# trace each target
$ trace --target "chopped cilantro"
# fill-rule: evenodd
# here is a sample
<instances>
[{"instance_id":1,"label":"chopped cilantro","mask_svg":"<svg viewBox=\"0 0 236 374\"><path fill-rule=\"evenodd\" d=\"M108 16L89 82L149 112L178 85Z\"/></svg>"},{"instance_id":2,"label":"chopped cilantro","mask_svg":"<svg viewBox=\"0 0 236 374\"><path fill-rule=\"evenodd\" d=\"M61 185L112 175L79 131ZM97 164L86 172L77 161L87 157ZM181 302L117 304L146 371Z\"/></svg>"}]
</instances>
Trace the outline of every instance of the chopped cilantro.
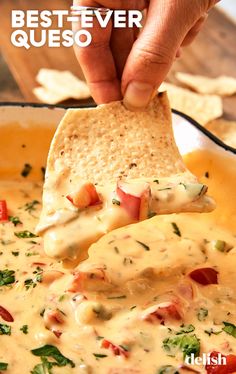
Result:
<instances>
[{"instance_id":1,"label":"chopped cilantro","mask_svg":"<svg viewBox=\"0 0 236 374\"><path fill-rule=\"evenodd\" d=\"M14 235L19 238L34 238L38 236L36 235L31 232L27 230L23 230L25 231L14 232Z\"/></svg>"},{"instance_id":2,"label":"chopped cilantro","mask_svg":"<svg viewBox=\"0 0 236 374\"><path fill-rule=\"evenodd\" d=\"M223 321L224 327L222 330L228 334L234 337L235 339L236 337L236 326L234 324L227 322Z\"/></svg>"},{"instance_id":3,"label":"chopped cilantro","mask_svg":"<svg viewBox=\"0 0 236 374\"><path fill-rule=\"evenodd\" d=\"M11 251L12 255L16 257L19 256L19 251L12 251L12 253Z\"/></svg>"},{"instance_id":4,"label":"chopped cilantro","mask_svg":"<svg viewBox=\"0 0 236 374\"><path fill-rule=\"evenodd\" d=\"M26 163L24 166L24 167L21 173L21 176L25 178L28 176L32 169L32 166L30 164Z\"/></svg>"},{"instance_id":5,"label":"chopped cilantro","mask_svg":"<svg viewBox=\"0 0 236 374\"><path fill-rule=\"evenodd\" d=\"M3 286L11 284L15 282L15 271L6 269L7 270L0 271L0 286Z\"/></svg>"},{"instance_id":6,"label":"chopped cilantro","mask_svg":"<svg viewBox=\"0 0 236 374\"><path fill-rule=\"evenodd\" d=\"M31 372L31 374L53 374L51 369L52 369L54 365L53 363L48 361L45 357L41 357L41 361L42 363L35 366Z\"/></svg>"},{"instance_id":7,"label":"chopped cilantro","mask_svg":"<svg viewBox=\"0 0 236 374\"><path fill-rule=\"evenodd\" d=\"M200 308L197 313L197 317L199 321L205 321L205 320L208 315L208 310L204 308Z\"/></svg>"},{"instance_id":8,"label":"chopped cilantro","mask_svg":"<svg viewBox=\"0 0 236 374\"><path fill-rule=\"evenodd\" d=\"M55 365L61 367L68 365L70 365L72 368L76 366L75 365L74 362L66 357L60 352L58 348L52 345L45 345L41 347L36 349L31 350L31 353L36 356L43 358L48 357L53 358L55 361L50 364Z\"/></svg>"},{"instance_id":9,"label":"chopped cilantro","mask_svg":"<svg viewBox=\"0 0 236 374\"><path fill-rule=\"evenodd\" d=\"M103 354L93 353L94 357L96 357L96 359L104 358L108 356L105 354Z\"/></svg>"},{"instance_id":10,"label":"chopped cilantro","mask_svg":"<svg viewBox=\"0 0 236 374\"><path fill-rule=\"evenodd\" d=\"M28 334L28 325L24 325L20 328L20 332L21 330L24 334Z\"/></svg>"},{"instance_id":11,"label":"chopped cilantro","mask_svg":"<svg viewBox=\"0 0 236 374\"><path fill-rule=\"evenodd\" d=\"M181 334L193 332L195 329L195 327L191 324L187 325L181 325L181 330L176 333L176 335L181 335Z\"/></svg>"},{"instance_id":12,"label":"chopped cilantro","mask_svg":"<svg viewBox=\"0 0 236 374\"><path fill-rule=\"evenodd\" d=\"M112 200L112 204L120 206L120 201L114 198Z\"/></svg>"},{"instance_id":13,"label":"chopped cilantro","mask_svg":"<svg viewBox=\"0 0 236 374\"><path fill-rule=\"evenodd\" d=\"M199 356L200 350L200 340L195 334L193 335L188 335L184 334L186 335L177 336L172 338L166 338L163 342L163 348L167 353L167 354L171 356L175 356L176 352L176 350L180 349L183 353L184 360L186 356L191 356L193 353L195 357Z\"/></svg>"},{"instance_id":14,"label":"chopped cilantro","mask_svg":"<svg viewBox=\"0 0 236 374\"><path fill-rule=\"evenodd\" d=\"M156 374L180 374L178 370L171 365L165 365L161 367L157 370Z\"/></svg>"},{"instance_id":15,"label":"chopped cilantro","mask_svg":"<svg viewBox=\"0 0 236 374\"><path fill-rule=\"evenodd\" d=\"M158 184L159 184L159 180L157 179L153 180L153 182L154 182Z\"/></svg>"},{"instance_id":16,"label":"chopped cilantro","mask_svg":"<svg viewBox=\"0 0 236 374\"><path fill-rule=\"evenodd\" d=\"M219 335L219 334L223 332L221 331L214 331L213 328L209 328L211 329L205 330L203 331L210 336L213 334L214 335Z\"/></svg>"},{"instance_id":17,"label":"chopped cilantro","mask_svg":"<svg viewBox=\"0 0 236 374\"><path fill-rule=\"evenodd\" d=\"M0 370L3 371L7 370L8 364L9 363L6 363L0 362Z\"/></svg>"},{"instance_id":18,"label":"chopped cilantro","mask_svg":"<svg viewBox=\"0 0 236 374\"><path fill-rule=\"evenodd\" d=\"M9 216L9 221L13 223L15 227L16 226L19 224L22 224L21 219L20 221L19 217L15 216Z\"/></svg>"},{"instance_id":19,"label":"chopped cilantro","mask_svg":"<svg viewBox=\"0 0 236 374\"><path fill-rule=\"evenodd\" d=\"M11 333L11 326L10 326L6 324L1 324L0 322L0 335L9 335L10 337Z\"/></svg>"},{"instance_id":20,"label":"chopped cilantro","mask_svg":"<svg viewBox=\"0 0 236 374\"><path fill-rule=\"evenodd\" d=\"M110 296L106 298L109 299L111 300L114 299L125 299L126 297L126 295L122 295L118 296Z\"/></svg>"},{"instance_id":21,"label":"chopped cilantro","mask_svg":"<svg viewBox=\"0 0 236 374\"><path fill-rule=\"evenodd\" d=\"M178 235L177 236L181 237L181 233L179 228L175 222L170 223L172 224L174 234Z\"/></svg>"},{"instance_id":22,"label":"chopped cilantro","mask_svg":"<svg viewBox=\"0 0 236 374\"><path fill-rule=\"evenodd\" d=\"M158 214L154 212L148 212L148 218L152 218Z\"/></svg>"},{"instance_id":23,"label":"chopped cilantro","mask_svg":"<svg viewBox=\"0 0 236 374\"><path fill-rule=\"evenodd\" d=\"M23 208L25 209L23 210L30 212L28 213L33 213L31 212L36 210L36 205L37 205L41 203L37 200L33 200L32 202L29 202L25 204Z\"/></svg>"},{"instance_id":24,"label":"chopped cilantro","mask_svg":"<svg viewBox=\"0 0 236 374\"><path fill-rule=\"evenodd\" d=\"M136 240L136 242L142 246L146 251L150 251L150 247L144 243L140 241Z\"/></svg>"},{"instance_id":25,"label":"chopped cilantro","mask_svg":"<svg viewBox=\"0 0 236 374\"><path fill-rule=\"evenodd\" d=\"M27 291L30 287L35 288L37 284L38 283L42 282L42 277L43 269L42 269L39 267L37 267L35 271L32 273L35 275L33 279L31 278L29 278L24 281L24 285L25 285Z\"/></svg>"},{"instance_id":26,"label":"chopped cilantro","mask_svg":"<svg viewBox=\"0 0 236 374\"><path fill-rule=\"evenodd\" d=\"M35 251L33 252L27 252L26 251L25 256L29 257L39 255L39 253Z\"/></svg>"}]
</instances>

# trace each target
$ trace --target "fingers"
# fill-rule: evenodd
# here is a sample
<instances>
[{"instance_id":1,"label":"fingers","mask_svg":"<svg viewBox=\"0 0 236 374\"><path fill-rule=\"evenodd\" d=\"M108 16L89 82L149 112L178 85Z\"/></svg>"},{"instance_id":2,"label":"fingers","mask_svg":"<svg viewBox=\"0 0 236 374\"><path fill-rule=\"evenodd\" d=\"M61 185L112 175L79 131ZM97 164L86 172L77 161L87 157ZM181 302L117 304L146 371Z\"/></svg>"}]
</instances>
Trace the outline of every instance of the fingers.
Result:
<instances>
[{"instance_id":1,"label":"fingers","mask_svg":"<svg viewBox=\"0 0 236 374\"><path fill-rule=\"evenodd\" d=\"M110 41L112 30L112 22L110 21L107 28L104 29L100 27L99 23L94 19L93 28L89 29L92 35L92 42L88 47L82 48L75 45L75 50L76 56L81 66L92 95L94 99L98 104L105 103L112 101L120 100L121 98L120 82L118 78L115 63L110 46ZM85 1L85 2L76 0L73 5L97 6L97 4L92 1ZM80 28L80 23L73 23L73 30L76 31Z\"/></svg>"},{"instance_id":2,"label":"fingers","mask_svg":"<svg viewBox=\"0 0 236 374\"><path fill-rule=\"evenodd\" d=\"M187 34L185 38L182 43L182 46L185 46L191 44L198 34L202 28L204 24L208 17L208 15L206 12L195 24L192 28Z\"/></svg>"},{"instance_id":3,"label":"fingers","mask_svg":"<svg viewBox=\"0 0 236 374\"><path fill-rule=\"evenodd\" d=\"M117 72L118 78L121 79L122 73L129 54L132 48L134 42L136 38L135 35L135 30L130 28L127 28L123 29L113 29L111 37L111 40L110 45L113 56L114 59Z\"/></svg>"},{"instance_id":4,"label":"fingers","mask_svg":"<svg viewBox=\"0 0 236 374\"><path fill-rule=\"evenodd\" d=\"M194 10L193 4L186 0L179 1L151 0L146 23L139 37L135 43L128 58L124 71L122 79L122 92L124 95L124 103L126 107L132 110L140 110L146 107L156 90L165 78L185 37L187 33L201 16L202 10L200 6L196 5Z\"/></svg>"}]
</instances>

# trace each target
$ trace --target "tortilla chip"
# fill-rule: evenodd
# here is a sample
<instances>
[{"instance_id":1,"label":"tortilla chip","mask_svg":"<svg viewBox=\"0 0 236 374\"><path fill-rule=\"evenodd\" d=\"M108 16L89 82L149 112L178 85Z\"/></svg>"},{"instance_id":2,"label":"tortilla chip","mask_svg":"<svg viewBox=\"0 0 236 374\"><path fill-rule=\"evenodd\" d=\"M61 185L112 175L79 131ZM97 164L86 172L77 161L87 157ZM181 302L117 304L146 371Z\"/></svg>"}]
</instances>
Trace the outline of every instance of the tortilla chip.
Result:
<instances>
[{"instance_id":1,"label":"tortilla chip","mask_svg":"<svg viewBox=\"0 0 236 374\"><path fill-rule=\"evenodd\" d=\"M172 108L182 112L186 114L191 117L202 125L204 125L210 121L221 116L223 113L223 107L222 100L219 96L211 95L204 95L204 96L194 93L187 89L182 88L165 82L160 86L159 91L163 91L167 90L170 103Z\"/></svg>"},{"instance_id":2,"label":"tortilla chip","mask_svg":"<svg viewBox=\"0 0 236 374\"><path fill-rule=\"evenodd\" d=\"M219 138L225 143L230 146L236 148L236 121L228 121L223 119L220 119L209 122L206 126L206 128Z\"/></svg>"},{"instance_id":3,"label":"tortilla chip","mask_svg":"<svg viewBox=\"0 0 236 374\"><path fill-rule=\"evenodd\" d=\"M151 180L158 190L159 182L155 183L156 178L173 178L167 180L171 186L175 183L181 187L181 193L185 194L186 187L183 183L198 184L197 179L186 168L174 140L171 122L171 113L166 93L161 93L153 100L145 112L132 112L127 110L120 101L89 109L69 109L62 120L55 134L49 153L43 197L43 209L37 230L38 234L44 234L44 247L47 255L62 258L76 258L94 242L110 230L136 221L129 217L124 220L119 218L124 212L123 207L117 217L110 206L118 179L127 180L131 182L140 178L145 182ZM98 213L96 207L80 212L66 199L67 195L81 183L90 181L94 184L102 197L102 219L97 218ZM162 213L167 213L179 211L210 211L215 207L211 199L205 196L205 190L204 194L198 194L196 198L188 197L188 201L184 204L177 201L177 206L164 200ZM153 204L160 204L157 199L152 199ZM108 192L103 193L106 187L110 187Z\"/></svg>"},{"instance_id":4,"label":"tortilla chip","mask_svg":"<svg viewBox=\"0 0 236 374\"><path fill-rule=\"evenodd\" d=\"M175 77L182 83L188 86L195 91L202 94L213 94L221 96L230 96L236 94L236 78L225 76L220 76L216 78L210 78L203 76L198 75L194 75L178 72Z\"/></svg>"},{"instance_id":5,"label":"tortilla chip","mask_svg":"<svg viewBox=\"0 0 236 374\"><path fill-rule=\"evenodd\" d=\"M79 100L82 99L86 99L90 97L90 92L88 87L86 83L75 76L69 71L61 71L50 69L41 69L38 74L36 78L37 82L43 87L34 88L34 93L41 101L53 104L66 100L70 98Z\"/></svg>"},{"instance_id":6,"label":"tortilla chip","mask_svg":"<svg viewBox=\"0 0 236 374\"><path fill-rule=\"evenodd\" d=\"M35 95L41 102L54 105L68 99L68 95L66 95L60 92L54 92L47 89L43 87L37 87L33 89L34 96Z\"/></svg>"}]
</instances>

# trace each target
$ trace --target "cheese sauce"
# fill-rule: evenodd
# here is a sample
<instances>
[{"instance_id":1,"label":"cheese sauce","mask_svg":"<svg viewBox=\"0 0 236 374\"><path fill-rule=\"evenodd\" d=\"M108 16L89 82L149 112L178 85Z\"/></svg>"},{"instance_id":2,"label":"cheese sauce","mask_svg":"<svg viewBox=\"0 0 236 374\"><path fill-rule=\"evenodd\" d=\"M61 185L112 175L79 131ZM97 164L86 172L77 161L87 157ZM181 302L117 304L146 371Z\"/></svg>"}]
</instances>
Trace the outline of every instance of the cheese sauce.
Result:
<instances>
[{"instance_id":1,"label":"cheese sauce","mask_svg":"<svg viewBox=\"0 0 236 374\"><path fill-rule=\"evenodd\" d=\"M201 182L209 186L209 194L215 198L217 205L215 212L202 214L184 213L160 216L110 232L89 248L89 258L75 268L68 264L47 257L44 253L42 239L34 235L41 208L40 202L42 185L34 182L14 182L2 180L0 184L0 199L7 202L10 221L0 224L0 371L7 368L6 372L13 374L87 373L104 374L155 374L196 372L212 374L212 366L201 362L187 364L184 359L192 354L201 358L203 354L218 352L226 357L226 369L217 373L236 373L236 295L236 216L235 163L216 154L200 151L187 156L185 160L190 170L198 176Z\"/></svg>"}]
</instances>

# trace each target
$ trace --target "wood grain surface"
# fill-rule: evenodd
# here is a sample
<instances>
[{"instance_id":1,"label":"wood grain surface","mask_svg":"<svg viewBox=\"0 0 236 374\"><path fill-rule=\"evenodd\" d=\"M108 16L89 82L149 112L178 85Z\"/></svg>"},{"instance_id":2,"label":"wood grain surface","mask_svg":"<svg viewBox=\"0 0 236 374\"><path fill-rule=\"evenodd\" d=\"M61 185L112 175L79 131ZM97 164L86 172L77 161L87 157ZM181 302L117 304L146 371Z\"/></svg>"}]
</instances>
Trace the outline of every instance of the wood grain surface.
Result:
<instances>
[{"instance_id":1,"label":"wood grain surface","mask_svg":"<svg viewBox=\"0 0 236 374\"><path fill-rule=\"evenodd\" d=\"M12 9L69 9L71 2L68 0L42 0L33 2L32 0L1 0L0 23L0 44L2 52L15 79L26 101L38 102L31 90L37 85L35 77L40 68L52 68L62 70L70 70L76 75L81 78L83 77L82 71L77 62L72 48L50 48L46 47L38 48L32 48L28 51L22 48L17 48L12 45L10 41L10 35L12 31L10 23ZM174 76L175 71L181 71L206 75L210 77L214 77L222 74L236 77L236 25L223 13L216 9L212 9L206 24L194 43L190 46L184 49L181 58L175 62L168 78L172 82L176 83ZM224 99L224 106L225 110L224 117L228 119L236 119L236 96ZM76 103L69 101L70 104Z\"/></svg>"}]
</instances>

